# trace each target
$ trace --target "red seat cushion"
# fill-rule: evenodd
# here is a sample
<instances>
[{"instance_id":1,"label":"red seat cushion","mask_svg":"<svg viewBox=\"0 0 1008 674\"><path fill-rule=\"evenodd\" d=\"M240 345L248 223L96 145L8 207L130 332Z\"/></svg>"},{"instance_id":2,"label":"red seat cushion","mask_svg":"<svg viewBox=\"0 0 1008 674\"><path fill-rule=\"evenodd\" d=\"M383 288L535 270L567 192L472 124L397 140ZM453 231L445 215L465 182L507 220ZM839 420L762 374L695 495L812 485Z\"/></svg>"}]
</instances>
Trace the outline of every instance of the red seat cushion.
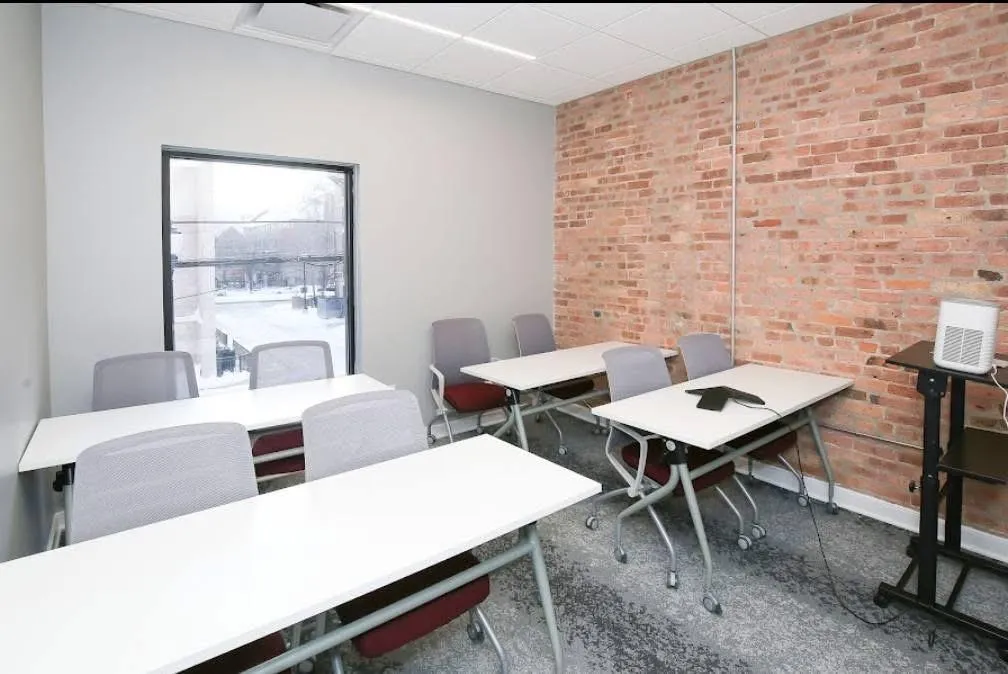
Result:
<instances>
[{"instance_id":1,"label":"red seat cushion","mask_svg":"<svg viewBox=\"0 0 1008 674\"><path fill-rule=\"evenodd\" d=\"M659 484L667 484L671 474L670 468L665 458L665 443L658 438L648 442L647 461L645 468L645 475ZM729 462L693 480L694 492L700 492L730 478L734 473L734 464ZM694 448L690 448L687 454L687 466L691 472L723 455L719 452ZM639 445L635 442L622 447L622 458L634 474L639 460ZM672 492L677 496L683 496L681 482Z\"/></svg>"},{"instance_id":2,"label":"red seat cushion","mask_svg":"<svg viewBox=\"0 0 1008 674\"><path fill-rule=\"evenodd\" d=\"M567 382L546 388L545 393L560 399L571 399L588 393L594 389L594 382L589 378L584 378Z\"/></svg>"},{"instance_id":3,"label":"red seat cushion","mask_svg":"<svg viewBox=\"0 0 1008 674\"><path fill-rule=\"evenodd\" d=\"M479 382L473 382L446 386L444 392L444 399L456 410L463 413L480 412L506 406L507 402L505 389L497 385Z\"/></svg>"},{"instance_id":4,"label":"red seat cushion","mask_svg":"<svg viewBox=\"0 0 1008 674\"><path fill-rule=\"evenodd\" d=\"M254 457L264 456L276 452L303 447L304 442L302 430L298 428L271 433L258 437L252 445L252 453ZM305 462L303 455L289 457L255 465L255 473L257 477L262 477L299 472L305 471Z\"/></svg>"},{"instance_id":5,"label":"red seat cushion","mask_svg":"<svg viewBox=\"0 0 1008 674\"><path fill-rule=\"evenodd\" d=\"M353 639L354 646L361 655L368 658L380 656L423 636L448 623L485 600L489 594L489 576L483 576L367 632ZM346 603L336 609L342 623L346 624L359 619L448 578L477 565L480 561L470 552L466 552Z\"/></svg>"},{"instance_id":6,"label":"red seat cushion","mask_svg":"<svg viewBox=\"0 0 1008 674\"><path fill-rule=\"evenodd\" d=\"M237 674L257 665L267 661L285 652L286 647L281 634L277 632L182 671L182 674Z\"/></svg>"},{"instance_id":7,"label":"red seat cushion","mask_svg":"<svg viewBox=\"0 0 1008 674\"><path fill-rule=\"evenodd\" d=\"M750 452L747 456L759 460L774 460L781 454L796 446L797 440L797 433L793 431ZM729 442L728 445L734 448L739 448L783 427L780 422L774 422Z\"/></svg>"}]
</instances>

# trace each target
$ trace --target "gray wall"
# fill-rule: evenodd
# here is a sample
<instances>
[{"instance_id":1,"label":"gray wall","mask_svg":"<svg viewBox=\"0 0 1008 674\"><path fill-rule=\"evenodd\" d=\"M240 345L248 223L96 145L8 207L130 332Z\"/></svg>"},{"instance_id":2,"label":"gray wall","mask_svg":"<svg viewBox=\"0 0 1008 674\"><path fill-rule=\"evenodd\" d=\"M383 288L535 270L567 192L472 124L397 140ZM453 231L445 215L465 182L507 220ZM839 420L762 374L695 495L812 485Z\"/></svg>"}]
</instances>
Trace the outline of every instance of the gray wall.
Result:
<instances>
[{"instance_id":1,"label":"gray wall","mask_svg":"<svg viewBox=\"0 0 1008 674\"><path fill-rule=\"evenodd\" d=\"M0 318L0 498L0 561L38 551L42 547L45 515L43 500L48 501L48 491L41 488L42 475L18 476L17 463L38 419L48 411L46 337L45 248L46 241L43 166L41 44L39 6L26 4L0 4Z\"/></svg>"},{"instance_id":2,"label":"gray wall","mask_svg":"<svg viewBox=\"0 0 1008 674\"><path fill-rule=\"evenodd\" d=\"M552 230L554 111L550 107L253 39L95 6L45 6L43 12L51 389L54 414L77 412L88 408L93 361L113 354L163 348L162 309L160 150L162 144L359 164L357 236L359 248L360 363L362 371L388 383L414 390L429 408L425 374L430 352L429 322L441 317L471 315L485 319L495 356L515 353L510 316L531 310L552 314Z\"/></svg>"}]
</instances>

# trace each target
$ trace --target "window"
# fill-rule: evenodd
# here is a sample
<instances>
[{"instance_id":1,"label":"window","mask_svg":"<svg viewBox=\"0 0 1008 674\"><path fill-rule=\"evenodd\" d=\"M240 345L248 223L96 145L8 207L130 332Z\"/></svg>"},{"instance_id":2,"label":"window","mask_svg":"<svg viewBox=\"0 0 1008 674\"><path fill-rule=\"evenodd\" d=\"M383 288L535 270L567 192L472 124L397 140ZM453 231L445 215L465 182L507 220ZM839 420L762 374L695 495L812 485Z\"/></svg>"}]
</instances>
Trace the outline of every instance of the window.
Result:
<instances>
[{"instance_id":1,"label":"window","mask_svg":"<svg viewBox=\"0 0 1008 674\"><path fill-rule=\"evenodd\" d=\"M330 344L336 375L352 373L354 359L352 233L352 167L301 161L255 158L167 148L162 151L165 349L188 351L194 358L201 395L248 386L248 354L256 345L289 340L325 340Z\"/></svg>"}]
</instances>

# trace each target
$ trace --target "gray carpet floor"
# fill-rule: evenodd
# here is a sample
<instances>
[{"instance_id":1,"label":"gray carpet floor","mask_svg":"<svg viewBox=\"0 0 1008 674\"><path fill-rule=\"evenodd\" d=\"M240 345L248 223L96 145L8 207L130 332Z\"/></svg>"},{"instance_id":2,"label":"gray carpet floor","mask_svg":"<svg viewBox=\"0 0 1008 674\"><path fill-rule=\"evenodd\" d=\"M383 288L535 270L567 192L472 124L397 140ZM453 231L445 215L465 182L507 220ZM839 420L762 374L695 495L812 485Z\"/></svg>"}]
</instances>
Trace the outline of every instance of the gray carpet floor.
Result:
<instances>
[{"instance_id":1,"label":"gray carpet floor","mask_svg":"<svg viewBox=\"0 0 1008 674\"><path fill-rule=\"evenodd\" d=\"M768 535L744 553L736 543L734 516L713 492L701 494L700 501L715 564L714 591L723 606L723 616L714 616L702 607L702 560L684 503L673 499L658 508L675 544L679 560L679 588L666 589L663 578L668 556L646 512L630 518L623 534L628 561L620 565L612 555L614 517L629 501L619 498L604 506L599 530L587 530L588 503L578 504L539 523L569 673L709 672L917 672L921 671L1008 672L991 643L920 612L894 604L884 611L873 604L872 597L879 581L895 583L906 564L907 532L848 512L830 515L821 504L814 507L837 593L849 607L872 621L901 615L885 626L867 626L843 609L831 589L809 510L798 506L792 493L757 482L749 485ZM516 674L552 672L551 652L529 563L525 559L494 574L485 610ZM477 673L498 671L490 643L472 644L467 637L463 617L429 636L377 660L362 660L348 643L340 649L347 672ZM620 484L602 451L602 437L590 434L590 425L560 415L569 452L558 456L555 432L547 423L527 424L533 452L599 481L609 489ZM956 607L1001 625L1008 624L1008 582L973 571ZM957 569L952 564L939 568L940 598L950 593ZM511 537L486 543L477 553L494 551L511 543ZM741 506L741 495L729 484L728 491ZM315 671L329 671L321 661Z\"/></svg>"}]
</instances>

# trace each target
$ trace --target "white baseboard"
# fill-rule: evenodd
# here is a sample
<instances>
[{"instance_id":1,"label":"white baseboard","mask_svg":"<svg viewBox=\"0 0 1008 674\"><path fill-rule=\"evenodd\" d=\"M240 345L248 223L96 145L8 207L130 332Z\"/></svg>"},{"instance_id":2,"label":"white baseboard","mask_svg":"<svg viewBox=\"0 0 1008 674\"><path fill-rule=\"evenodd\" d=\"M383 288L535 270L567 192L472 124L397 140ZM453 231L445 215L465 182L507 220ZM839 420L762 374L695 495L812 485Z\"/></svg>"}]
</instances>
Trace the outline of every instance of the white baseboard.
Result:
<instances>
[{"instance_id":1,"label":"white baseboard","mask_svg":"<svg viewBox=\"0 0 1008 674\"><path fill-rule=\"evenodd\" d=\"M909 532L918 532L919 514L917 510L889 502L879 498L837 485L835 492L835 500L840 508L889 524ZM962 547L967 550L1008 564L1008 539L964 525L961 532ZM793 475L783 467L754 462L753 477L769 484L797 493L798 485ZM813 477L805 477L806 488L811 498L825 503L828 493L827 482ZM558 409L570 415L590 423L595 423L595 417L582 405L570 405ZM452 421L453 432L472 432L475 428L475 417ZM500 423L506 418L501 411L485 417L485 426ZM443 423L434 425L434 435L439 438L446 437ZM944 540L944 519L939 518L939 540ZM745 471L745 462L740 462L740 471Z\"/></svg>"},{"instance_id":2,"label":"white baseboard","mask_svg":"<svg viewBox=\"0 0 1008 674\"><path fill-rule=\"evenodd\" d=\"M878 520L910 532L918 532L919 514L917 510L837 485L835 492L835 500L840 508ZM1008 539L964 525L961 532L962 547L975 553L1004 562L1008 562ZM798 486L794 476L785 468L754 462L753 477L790 491L797 492ZM826 482L815 477L805 477L806 489L813 499L823 502L827 500L828 488ZM939 518L939 539L944 540L944 518Z\"/></svg>"}]
</instances>

